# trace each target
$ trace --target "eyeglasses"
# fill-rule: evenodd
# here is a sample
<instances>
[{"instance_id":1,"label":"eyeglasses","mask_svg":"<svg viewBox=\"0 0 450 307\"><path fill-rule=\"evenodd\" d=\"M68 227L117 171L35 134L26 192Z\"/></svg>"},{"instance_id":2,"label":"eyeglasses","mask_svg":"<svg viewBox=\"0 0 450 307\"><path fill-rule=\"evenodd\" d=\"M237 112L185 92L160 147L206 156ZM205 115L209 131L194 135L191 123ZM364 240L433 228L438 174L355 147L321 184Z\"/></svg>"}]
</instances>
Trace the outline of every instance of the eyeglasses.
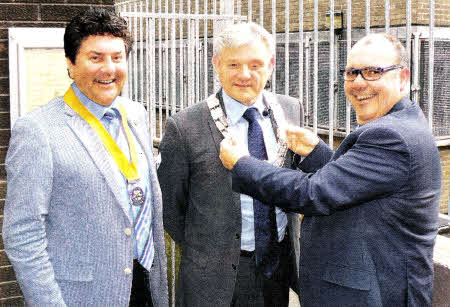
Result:
<instances>
[{"instance_id":1,"label":"eyeglasses","mask_svg":"<svg viewBox=\"0 0 450 307\"><path fill-rule=\"evenodd\" d=\"M351 68L347 69L344 70L343 75L345 81L353 81L357 78L358 74L361 74L362 78L367 81L372 81L379 80L382 76L384 72L386 72L401 68L403 68L403 66L399 64L395 65L394 65L386 67L367 67L360 69Z\"/></svg>"}]
</instances>

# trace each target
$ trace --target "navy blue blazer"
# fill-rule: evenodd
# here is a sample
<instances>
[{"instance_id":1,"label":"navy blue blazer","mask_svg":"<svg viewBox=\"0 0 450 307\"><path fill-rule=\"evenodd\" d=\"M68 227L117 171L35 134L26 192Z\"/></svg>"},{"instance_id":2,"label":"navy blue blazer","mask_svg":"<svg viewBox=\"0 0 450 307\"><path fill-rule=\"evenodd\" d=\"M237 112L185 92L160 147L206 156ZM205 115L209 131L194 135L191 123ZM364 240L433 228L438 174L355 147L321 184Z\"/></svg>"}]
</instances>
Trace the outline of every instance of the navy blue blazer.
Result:
<instances>
[{"instance_id":1,"label":"navy blue blazer","mask_svg":"<svg viewBox=\"0 0 450 307\"><path fill-rule=\"evenodd\" d=\"M244 193L273 205L304 214L301 230L300 283L300 299L302 307L317 306L431 306L433 275L433 249L437 232L441 179L440 156L424 115L416 104L407 99L402 99L384 116L361 126L346 137L335 153L322 142L298 165L299 170L282 169L250 157L242 157L232 169L233 191Z\"/></svg>"}]
</instances>

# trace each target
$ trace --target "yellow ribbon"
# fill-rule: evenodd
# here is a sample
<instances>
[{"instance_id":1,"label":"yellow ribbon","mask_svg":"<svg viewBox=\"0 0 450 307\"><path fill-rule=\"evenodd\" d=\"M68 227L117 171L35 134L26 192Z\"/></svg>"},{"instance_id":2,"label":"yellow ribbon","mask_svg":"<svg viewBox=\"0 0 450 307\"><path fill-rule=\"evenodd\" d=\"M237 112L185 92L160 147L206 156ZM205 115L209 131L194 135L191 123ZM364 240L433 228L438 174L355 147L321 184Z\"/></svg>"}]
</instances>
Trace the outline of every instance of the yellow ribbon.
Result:
<instances>
[{"instance_id":1,"label":"yellow ribbon","mask_svg":"<svg viewBox=\"0 0 450 307\"><path fill-rule=\"evenodd\" d=\"M129 182L139 179L137 164L137 156L135 147L130 129L128 125L126 112L122 105L119 102L119 111L122 117L122 124L128 141L131 158L131 162L129 162L127 158L115 141L101 123L80 101L73 91L72 87L70 87L63 97L64 101L88 123L97 133L106 149L109 153L122 173Z\"/></svg>"}]
</instances>

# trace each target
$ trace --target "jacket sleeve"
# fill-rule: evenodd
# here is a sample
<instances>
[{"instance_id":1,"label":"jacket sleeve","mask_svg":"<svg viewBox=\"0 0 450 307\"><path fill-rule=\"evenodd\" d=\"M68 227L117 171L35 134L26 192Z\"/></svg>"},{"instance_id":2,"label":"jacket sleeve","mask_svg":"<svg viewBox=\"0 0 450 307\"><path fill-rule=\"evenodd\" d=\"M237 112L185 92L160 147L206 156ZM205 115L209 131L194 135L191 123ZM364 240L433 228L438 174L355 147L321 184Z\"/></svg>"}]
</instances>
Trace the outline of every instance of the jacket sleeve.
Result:
<instances>
[{"instance_id":1,"label":"jacket sleeve","mask_svg":"<svg viewBox=\"0 0 450 307\"><path fill-rule=\"evenodd\" d=\"M298 168L302 171L306 173L313 173L324 166L329 162L333 155L334 151L320 139L320 141L309 155L303 158L303 157L297 154L294 154L293 164L294 168Z\"/></svg>"},{"instance_id":2,"label":"jacket sleeve","mask_svg":"<svg viewBox=\"0 0 450 307\"><path fill-rule=\"evenodd\" d=\"M48 241L46 235L45 222L48 217L53 175L52 162L52 154L48 140L40 129L38 124L30 120L22 118L17 121L13 130L6 159L7 181L7 192L4 212L3 235L5 250L12 264L25 299L28 304L35 306L65 306L60 289L55 279L54 271L47 250Z\"/></svg>"},{"instance_id":3,"label":"jacket sleeve","mask_svg":"<svg viewBox=\"0 0 450 307\"><path fill-rule=\"evenodd\" d=\"M188 199L189 165L181 133L176 123L173 118L169 118L166 123L165 133L160 145L159 150L161 157L161 163L158 169L158 177L161 188L163 200L163 217L165 229L176 243L182 246L184 241L185 217L188 205Z\"/></svg>"},{"instance_id":4,"label":"jacket sleeve","mask_svg":"<svg viewBox=\"0 0 450 307\"><path fill-rule=\"evenodd\" d=\"M232 171L233 189L237 192L246 194L290 211L302 213L308 216L315 215L328 215L337 210L343 210L348 207L356 205L397 192L408 179L410 167L410 157L408 149L402 137L392 129L384 129L380 132L375 129L370 129L361 134L355 144L343 155L336 160L332 160L313 173L278 168L267 163L247 156L242 158L237 162ZM324 158L315 156L313 151L307 159L320 159ZM322 152L318 149L316 154Z\"/></svg>"}]
</instances>

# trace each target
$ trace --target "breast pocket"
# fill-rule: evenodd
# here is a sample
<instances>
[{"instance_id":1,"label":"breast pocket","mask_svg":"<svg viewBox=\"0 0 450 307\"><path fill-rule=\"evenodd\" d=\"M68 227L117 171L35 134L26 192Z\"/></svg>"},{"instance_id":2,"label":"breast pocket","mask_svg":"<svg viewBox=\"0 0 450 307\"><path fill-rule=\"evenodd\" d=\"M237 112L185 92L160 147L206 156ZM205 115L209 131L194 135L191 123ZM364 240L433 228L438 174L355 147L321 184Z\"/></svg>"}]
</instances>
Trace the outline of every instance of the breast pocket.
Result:
<instances>
[{"instance_id":1,"label":"breast pocket","mask_svg":"<svg viewBox=\"0 0 450 307\"><path fill-rule=\"evenodd\" d=\"M190 170L191 180L195 182L202 182L203 184L211 182L217 182L217 178L212 178L210 176L215 176L223 172L224 168L219 158L219 154L215 152L203 152L195 157L190 164ZM212 181L211 179L216 179Z\"/></svg>"}]
</instances>

